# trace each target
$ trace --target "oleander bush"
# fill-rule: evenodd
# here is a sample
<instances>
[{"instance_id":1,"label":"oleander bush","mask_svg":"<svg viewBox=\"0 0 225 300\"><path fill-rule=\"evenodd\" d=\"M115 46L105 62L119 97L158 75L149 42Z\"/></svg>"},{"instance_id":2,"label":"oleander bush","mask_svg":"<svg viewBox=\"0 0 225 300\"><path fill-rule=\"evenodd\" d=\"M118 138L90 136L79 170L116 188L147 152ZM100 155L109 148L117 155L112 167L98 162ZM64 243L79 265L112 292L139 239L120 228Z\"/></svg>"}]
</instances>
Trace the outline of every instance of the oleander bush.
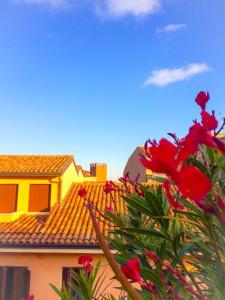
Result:
<instances>
[{"instance_id":1,"label":"oleander bush","mask_svg":"<svg viewBox=\"0 0 225 300\"><path fill-rule=\"evenodd\" d=\"M198 299L202 300L211 299L225 299L225 253L224 248L225 216L225 144L221 137L224 121L219 125L214 112L210 113L205 110L210 97L208 93L200 92L194 100L201 108L200 121L195 120L185 137L180 139L174 134L169 133L169 139L164 138L159 141L149 139L145 144L145 154L140 159L141 163L148 169L154 172L155 176L151 182L140 184L137 180L133 182L129 179L129 174L120 179L121 183L107 182L105 188L105 193L111 193L112 204L106 209L104 219L94 217L95 208L84 190L80 190L80 195L86 200L100 244L108 261L115 273L115 277L120 281L122 291L127 294L119 299ZM106 221L112 224L112 236L108 238L108 246L104 242L97 222ZM114 190L121 190L125 194L124 199L127 206L127 211L123 213L119 212L116 201L113 197ZM114 256L108 254L109 245L117 251ZM156 174L165 174L162 179ZM103 299L114 299L112 295ZM80 299L89 299L83 295ZM117 261L117 266L115 266L114 257Z\"/></svg>"}]
</instances>

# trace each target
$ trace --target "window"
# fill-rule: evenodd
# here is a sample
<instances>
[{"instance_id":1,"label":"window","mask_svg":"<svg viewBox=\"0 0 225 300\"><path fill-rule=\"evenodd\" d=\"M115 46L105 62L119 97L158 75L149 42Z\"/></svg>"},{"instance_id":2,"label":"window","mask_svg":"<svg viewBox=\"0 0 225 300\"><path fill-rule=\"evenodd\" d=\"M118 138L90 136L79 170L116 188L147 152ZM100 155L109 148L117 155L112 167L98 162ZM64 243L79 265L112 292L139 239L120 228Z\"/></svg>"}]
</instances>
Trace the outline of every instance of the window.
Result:
<instances>
[{"instance_id":1,"label":"window","mask_svg":"<svg viewBox=\"0 0 225 300\"><path fill-rule=\"evenodd\" d=\"M29 294L30 272L26 267L0 267L0 300L20 300L24 297L27 297Z\"/></svg>"},{"instance_id":2,"label":"window","mask_svg":"<svg viewBox=\"0 0 225 300\"><path fill-rule=\"evenodd\" d=\"M76 283L76 279L72 276L72 272L76 272L79 273L80 269L81 268L75 267L63 267L62 272L62 284L63 288L65 286L68 290L70 295L74 297L74 299L79 300L80 298L76 295L75 291L71 289L71 284L75 284Z\"/></svg>"},{"instance_id":3,"label":"window","mask_svg":"<svg viewBox=\"0 0 225 300\"><path fill-rule=\"evenodd\" d=\"M16 184L0 184L0 213L9 213L16 212L17 208L18 187L18 185Z\"/></svg>"},{"instance_id":4,"label":"window","mask_svg":"<svg viewBox=\"0 0 225 300\"><path fill-rule=\"evenodd\" d=\"M30 185L29 194L29 206L28 211L31 212L46 212L50 211L50 203L51 189L51 185L49 184L32 184Z\"/></svg>"}]
</instances>

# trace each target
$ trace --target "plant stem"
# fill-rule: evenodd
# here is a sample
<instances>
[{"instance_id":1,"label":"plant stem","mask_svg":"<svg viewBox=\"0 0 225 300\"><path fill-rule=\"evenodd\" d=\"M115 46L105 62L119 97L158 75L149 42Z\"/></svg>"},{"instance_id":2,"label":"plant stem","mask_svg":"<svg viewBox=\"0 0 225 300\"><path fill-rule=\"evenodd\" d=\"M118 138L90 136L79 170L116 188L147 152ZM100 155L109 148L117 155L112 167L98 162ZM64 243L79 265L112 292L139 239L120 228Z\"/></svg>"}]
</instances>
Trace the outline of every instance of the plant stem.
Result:
<instances>
[{"instance_id":1,"label":"plant stem","mask_svg":"<svg viewBox=\"0 0 225 300\"><path fill-rule=\"evenodd\" d=\"M121 271L113 255L112 255L107 243L103 235L97 222L97 220L93 212L92 205L88 201L87 207L89 210L90 214L96 234L97 237L100 245L107 260L109 264L114 272L117 279L121 284L126 291L129 296L134 300L143 300L143 299L139 294L132 286L125 276Z\"/></svg>"}]
</instances>

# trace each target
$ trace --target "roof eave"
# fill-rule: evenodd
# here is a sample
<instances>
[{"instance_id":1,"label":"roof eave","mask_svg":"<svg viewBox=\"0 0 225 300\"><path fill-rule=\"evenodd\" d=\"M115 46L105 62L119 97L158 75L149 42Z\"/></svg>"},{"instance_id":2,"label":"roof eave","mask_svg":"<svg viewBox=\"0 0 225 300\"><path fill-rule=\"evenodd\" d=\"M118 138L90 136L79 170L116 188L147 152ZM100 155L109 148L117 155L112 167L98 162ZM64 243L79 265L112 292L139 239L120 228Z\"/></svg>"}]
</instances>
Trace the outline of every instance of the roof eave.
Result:
<instances>
[{"instance_id":1,"label":"roof eave","mask_svg":"<svg viewBox=\"0 0 225 300\"><path fill-rule=\"evenodd\" d=\"M62 175L62 172L58 173L0 173L0 177L31 177L29 176L38 177L57 177Z\"/></svg>"}]
</instances>

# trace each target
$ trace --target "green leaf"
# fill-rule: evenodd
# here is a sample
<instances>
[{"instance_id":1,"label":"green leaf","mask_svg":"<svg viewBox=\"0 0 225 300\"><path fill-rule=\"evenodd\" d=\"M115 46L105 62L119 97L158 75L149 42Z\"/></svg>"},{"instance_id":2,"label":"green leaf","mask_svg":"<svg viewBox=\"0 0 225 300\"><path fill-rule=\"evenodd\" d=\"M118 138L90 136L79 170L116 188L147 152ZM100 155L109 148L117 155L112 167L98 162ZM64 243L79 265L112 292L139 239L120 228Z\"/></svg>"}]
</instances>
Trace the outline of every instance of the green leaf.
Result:
<instances>
[{"instance_id":1,"label":"green leaf","mask_svg":"<svg viewBox=\"0 0 225 300\"><path fill-rule=\"evenodd\" d=\"M188 243L190 244L186 244L182 246L178 253L179 257L181 258L188 253L189 253L193 250L197 248L196 247L194 244Z\"/></svg>"},{"instance_id":2,"label":"green leaf","mask_svg":"<svg viewBox=\"0 0 225 300\"><path fill-rule=\"evenodd\" d=\"M159 257L163 260L165 259L166 254L167 250L166 252L167 246L167 241L164 241L161 245L158 252Z\"/></svg>"},{"instance_id":3,"label":"green leaf","mask_svg":"<svg viewBox=\"0 0 225 300\"><path fill-rule=\"evenodd\" d=\"M214 158L213 149L209 147L205 146L207 147L205 147L207 155L211 165L212 167L214 164Z\"/></svg>"},{"instance_id":4,"label":"green leaf","mask_svg":"<svg viewBox=\"0 0 225 300\"><path fill-rule=\"evenodd\" d=\"M162 285L159 275L154 271L149 269L150 268L141 267L141 273L143 277L145 280L149 280L157 284L158 285Z\"/></svg>"},{"instance_id":5,"label":"green leaf","mask_svg":"<svg viewBox=\"0 0 225 300\"><path fill-rule=\"evenodd\" d=\"M133 208L139 210L140 212L149 216L152 216L152 214L148 207L146 203L143 199L136 197L128 196L124 196L124 200Z\"/></svg>"},{"instance_id":6,"label":"green leaf","mask_svg":"<svg viewBox=\"0 0 225 300\"><path fill-rule=\"evenodd\" d=\"M144 228L126 228L125 230L129 232L141 234L146 235L148 235L152 237L156 237L160 238L167 239L167 236L160 232L152 229Z\"/></svg>"},{"instance_id":7,"label":"green leaf","mask_svg":"<svg viewBox=\"0 0 225 300\"><path fill-rule=\"evenodd\" d=\"M214 288L214 292L212 298L214 300L224 300L225 299L225 295L221 293L221 292L218 288Z\"/></svg>"},{"instance_id":8,"label":"green leaf","mask_svg":"<svg viewBox=\"0 0 225 300\"><path fill-rule=\"evenodd\" d=\"M109 211L106 211L105 214L116 224L120 226L123 226L123 223L120 218L116 216L113 212Z\"/></svg>"},{"instance_id":9,"label":"green leaf","mask_svg":"<svg viewBox=\"0 0 225 300\"><path fill-rule=\"evenodd\" d=\"M176 254L177 252L178 254L179 248L180 240L183 233L183 231L179 233L174 237L172 244L173 242L173 248Z\"/></svg>"},{"instance_id":10,"label":"green leaf","mask_svg":"<svg viewBox=\"0 0 225 300\"><path fill-rule=\"evenodd\" d=\"M145 196L146 201L148 204L148 206L150 209L152 216L157 217L162 217L166 215L165 214L162 205L160 201L155 194L154 194L150 191L146 191ZM169 226L169 221L164 219L161 219L159 218L158 221L161 224L165 231L167 231Z\"/></svg>"}]
</instances>

